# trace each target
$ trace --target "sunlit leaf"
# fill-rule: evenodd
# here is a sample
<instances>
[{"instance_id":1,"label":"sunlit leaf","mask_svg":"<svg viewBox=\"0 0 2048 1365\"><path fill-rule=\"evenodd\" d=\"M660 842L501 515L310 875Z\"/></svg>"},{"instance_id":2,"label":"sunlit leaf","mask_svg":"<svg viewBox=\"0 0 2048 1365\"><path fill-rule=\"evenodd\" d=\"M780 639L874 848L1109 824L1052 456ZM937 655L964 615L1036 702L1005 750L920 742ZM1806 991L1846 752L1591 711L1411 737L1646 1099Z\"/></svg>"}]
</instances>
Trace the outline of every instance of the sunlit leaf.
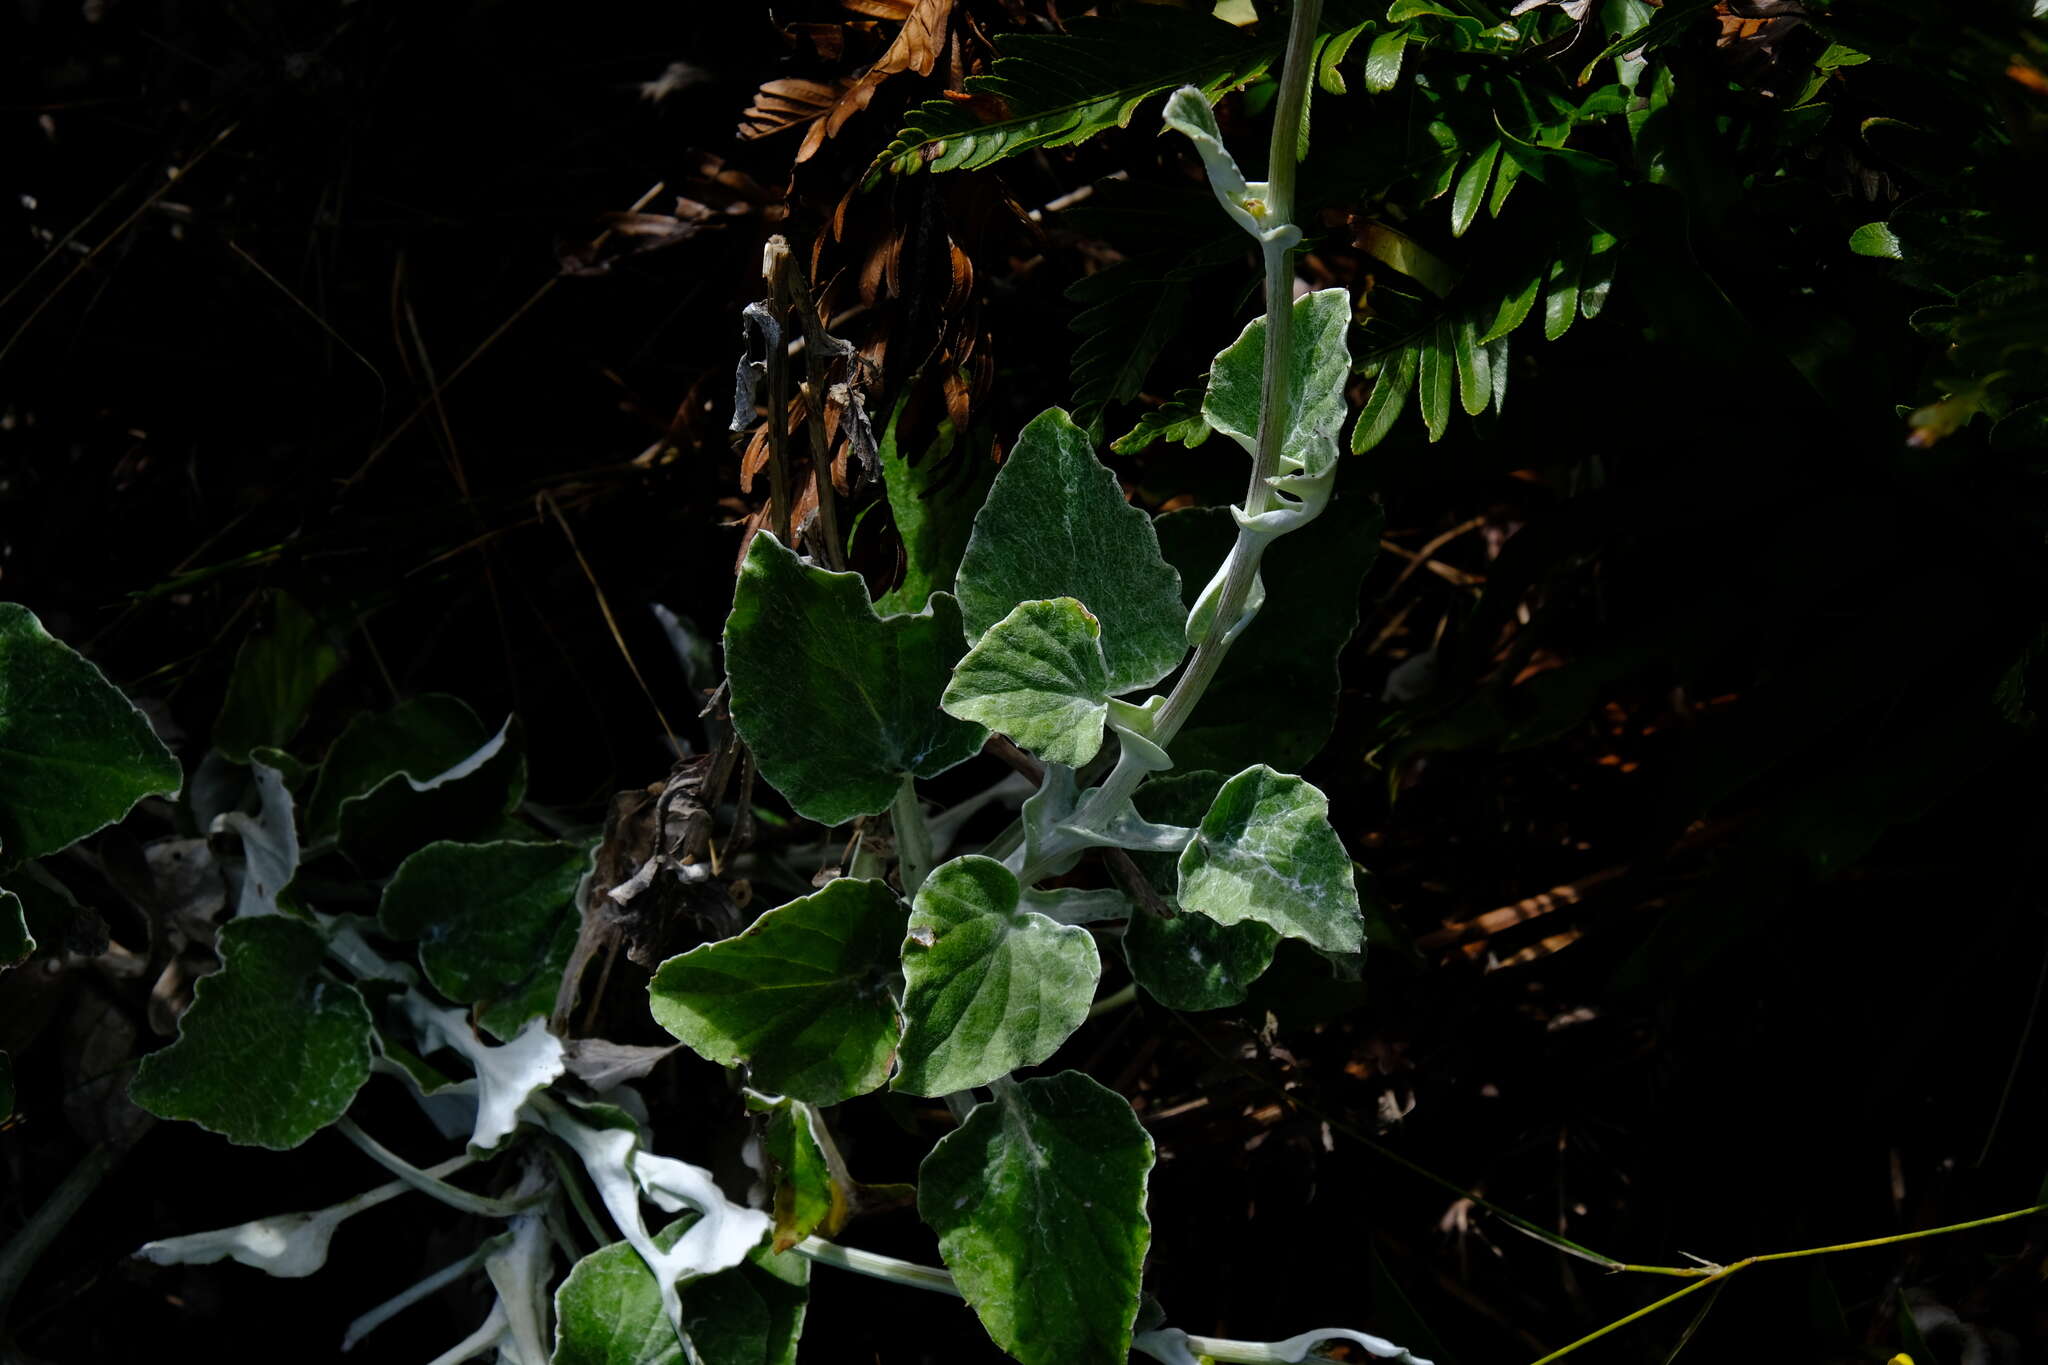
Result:
<instances>
[{"instance_id":1,"label":"sunlit leaf","mask_svg":"<svg viewBox=\"0 0 2048 1365\"><path fill-rule=\"evenodd\" d=\"M1110 695L1157 683L1186 653L1177 575L1160 557L1150 517L1127 502L1115 477L1095 456L1088 437L1059 409L1048 409L1025 427L980 510L958 577L960 605L970 639L978 640L1022 602L1065 597L1078 601L1099 621Z\"/></svg>"},{"instance_id":2,"label":"sunlit leaf","mask_svg":"<svg viewBox=\"0 0 2048 1365\"><path fill-rule=\"evenodd\" d=\"M1252 919L1332 953L1358 952L1363 942L1362 919L1350 860L1327 818L1328 801L1318 789L1303 780L1259 764L1226 781L1179 861L1179 905L1231 925Z\"/></svg>"},{"instance_id":3,"label":"sunlit leaf","mask_svg":"<svg viewBox=\"0 0 2048 1365\"><path fill-rule=\"evenodd\" d=\"M1312 292L1294 302L1291 362L1282 388L1287 404L1287 420L1278 446L1284 467L1318 478L1334 467L1338 456L1337 439L1346 415L1344 388L1351 374L1347 340L1351 309L1349 291L1334 288ZM1215 358L1203 413L1213 428L1236 439L1249 452L1255 451L1261 418L1266 321L1263 316L1249 323L1237 339Z\"/></svg>"},{"instance_id":4,"label":"sunlit leaf","mask_svg":"<svg viewBox=\"0 0 2048 1365\"><path fill-rule=\"evenodd\" d=\"M1000 1086L995 1101L977 1106L962 1126L942 1139L919 1167L919 1213L939 1237L941 1257L994 1342L1024 1365L1125 1365L1139 1302L1140 1269L1151 1235L1143 1197L1153 1158L1152 1142L1123 1098L1079 1072Z\"/></svg>"},{"instance_id":5,"label":"sunlit leaf","mask_svg":"<svg viewBox=\"0 0 2048 1365\"><path fill-rule=\"evenodd\" d=\"M1194 1011L1224 1008L1243 1002L1250 987L1272 962L1279 934L1256 920L1227 925L1200 913L1182 912L1169 919L1142 912L1132 914L1122 940L1123 952L1138 985L1170 1009ZM1198 825L1225 780L1220 772L1200 771L1159 776L1141 787L1133 800L1145 819L1176 825ZM1163 854L1133 854L1133 860L1170 907L1178 889L1177 859Z\"/></svg>"},{"instance_id":6,"label":"sunlit leaf","mask_svg":"<svg viewBox=\"0 0 2048 1365\"><path fill-rule=\"evenodd\" d=\"M999 861L970 855L946 863L932 873L915 898L901 957L906 982L900 1068L891 1088L932 1096L979 1087L1017 1068L1045 1061L1086 1018L1101 967L1091 933L1020 908L1018 880Z\"/></svg>"},{"instance_id":7,"label":"sunlit leaf","mask_svg":"<svg viewBox=\"0 0 2048 1365\"><path fill-rule=\"evenodd\" d=\"M1049 762L1078 767L1092 759L1101 746L1108 699L1108 675L1099 622L1074 598L1024 602L985 633L958 665L941 702L947 713L999 732Z\"/></svg>"}]
</instances>

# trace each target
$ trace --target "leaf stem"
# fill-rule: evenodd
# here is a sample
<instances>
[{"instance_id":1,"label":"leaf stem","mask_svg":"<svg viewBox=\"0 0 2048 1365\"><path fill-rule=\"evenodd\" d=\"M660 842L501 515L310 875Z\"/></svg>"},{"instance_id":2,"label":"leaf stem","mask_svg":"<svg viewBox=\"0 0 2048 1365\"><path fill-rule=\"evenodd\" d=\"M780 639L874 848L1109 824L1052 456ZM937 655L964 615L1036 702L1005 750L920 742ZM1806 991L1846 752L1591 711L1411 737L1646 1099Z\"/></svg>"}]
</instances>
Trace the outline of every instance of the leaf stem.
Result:
<instances>
[{"instance_id":1,"label":"leaf stem","mask_svg":"<svg viewBox=\"0 0 2048 1365\"><path fill-rule=\"evenodd\" d=\"M793 1250L811 1260L875 1278L929 1291L964 1297L949 1273L943 1270L839 1245L813 1236L797 1244Z\"/></svg>"},{"instance_id":2,"label":"leaf stem","mask_svg":"<svg viewBox=\"0 0 2048 1365\"><path fill-rule=\"evenodd\" d=\"M399 1177L405 1184L457 1209L487 1217L507 1218L530 1209L540 1199L499 1200L464 1190L410 1164L371 1137L350 1118L343 1116L333 1126L369 1157Z\"/></svg>"},{"instance_id":3,"label":"leaf stem","mask_svg":"<svg viewBox=\"0 0 2048 1365\"><path fill-rule=\"evenodd\" d=\"M914 898L934 865L934 851L930 830L917 796L914 778L905 773L892 804L891 815L902 889L906 897Z\"/></svg>"}]
</instances>

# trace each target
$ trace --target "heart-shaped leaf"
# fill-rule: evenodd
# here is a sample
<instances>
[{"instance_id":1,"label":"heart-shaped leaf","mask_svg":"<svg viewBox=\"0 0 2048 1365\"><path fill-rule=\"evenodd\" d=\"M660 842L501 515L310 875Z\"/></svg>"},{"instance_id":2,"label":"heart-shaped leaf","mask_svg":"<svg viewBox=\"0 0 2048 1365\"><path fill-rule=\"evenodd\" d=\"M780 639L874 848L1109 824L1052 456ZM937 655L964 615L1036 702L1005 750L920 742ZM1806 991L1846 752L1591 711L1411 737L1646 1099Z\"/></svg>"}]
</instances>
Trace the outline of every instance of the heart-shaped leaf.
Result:
<instances>
[{"instance_id":1,"label":"heart-shaped leaf","mask_svg":"<svg viewBox=\"0 0 2048 1365\"><path fill-rule=\"evenodd\" d=\"M482 845L441 842L432 843L407 858L384 889L378 915L382 930L395 939L419 942L419 961L430 983L447 999L465 1004L494 1001L513 995L545 964L565 919L574 919L574 896L589 862L588 850L574 844L501 841ZM554 983L548 983L548 1006L552 1008Z\"/></svg>"},{"instance_id":2,"label":"heart-shaped leaf","mask_svg":"<svg viewBox=\"0 0 2048 1365\"><path fill-rule=\"evenodd\" d=\"M1154 1159L1153 1144L1125 1099L1079 1072L999 1086L995 1101L977 1106L961 1126L938 1143L919 1168L919 1212L939 1236L941 1257L995 1343L1025 1365L1124 1365L1129 1354L1150 1227L1144 1208L1146 1181Z\"/></svg>"},{"instance_id":3,"label":"heart-shaped leaf","mask_svg":"<svg viewBox=\"0 0 2048 1365\"><path fill-rule=\"evenodd\" d=\"M1229 925L1253 920L1330 952L1358 952L1363 942L1362 919L1350 860L1327 818L1328 802L1321 791L1301 779L1258 764L1225 782L1179 861L1178 904Z\"/></svg>"},{"instance_id":4,"label":"heart-shaped leaf","mask_svg":"<svg viewBox=\"0 0 2048 1365\"><path fill-rule=\"evenodd\" d=\"M1225 925L1207 915L1183 911L1169 920L1143 911L1132 914L1120 944L1135 981L1161 1003L1175 1010L1192 1011L1226 1008L1243 1002L1252 984L1271 966L1279 936L1270 926L1254 921ZM1196 825L1210 808L1224 778L1219 772L1174 773L1147 781L1134 795L1134 804L1144 819L1175 825ZM1133 853L1132 860L1169 905L1177 894L1177 859L1170 855Z\"/></svg>"},{"instance_id":5,"label":"heart-shaped leaf","mask_svg":"<svg viewBox=\"0 0 2048 1365\"><path fill-rule=\"evenodd\" d=\"M1097 460L1087 435L1056 407L1041 414L1023 429L978 515L957 577L960 602L970 640L978 640L1021 603L1065 597L1079 601L1100 623L1110 694L1117 695L1160 681L1185 654L1184 619L1177 574L1161 557L1150 517L1127 501L1114 474Z\"/></svg>"},{"instance_id":6,"label":"heart-shaped leaf","mask_svg":"<svg viewBox=\"0 0 2048 1365\"><path fill-rule=\"evenodd\" d=\"M905 1029L893 1088L924 1095L941 1095L986 1084L1016 1068L1045 1061L1086 1018L1100 971L1099 957L1089 931L1019 908L1020 890L1016 877L996 860L972 854L944 864L932 873L916 896L902 950Z\"/></svg>"},{"instance_id":7,"label":"heart-shaped leaf","mask_svg":"<svg viewBox=\"0 0 2048 1365\"><path fill-rule=\"evenodd\" d=\"M1049 762L1078 767L1092 759L1101 746L1108 703L1108 675L1099 621L1072 597L1021 603L983 635L958 665L941 703L950 714L994 729Z\"/></svg>"},{"instance_id":8,"label":"heart-shaped leaf","mask_svg":"<svg viewBox=\"0 0 2048 1365\"><path fill-rule=\"evenodd\" d=\"M939 700L964 649L959 605L949 594L933 593L924 613L877 617L859 574L830 572L806 564L769 534L756 534L744 563L724 635L733 722L767 778L805 818L831 826L888 808L906 775L932 777L976 754L987 738L984 729L943 713Z\"/></svg>"},{"instance_id":9,"label":"heart-shaped leaf","mask_svg":"<svg viewBox=\"0 0 2048 1365\"><path fill-rule=\"evenodd\" d=\"M880 881L842 878L807 896L770 911L738 936L699 947L662 963L649 987L655 1020L700 1055L726 1066L748 1065L755 1088L825 1105L876 1089L885 1082L896 1048L900 1020L886 982L897 966L906 913L886 884Z\"/></svg>"},{"instance_id":10,"label":"heart-shaped leaf","mask_svg":"<svg viewBox=\"0 0 2048 1365\"><path fill-rule=\"evenodd\" d=\"M315 929L297 920L271 915L233 920L221 930L218 946L225 965L219 973L201 979L172 1046L143 1058L129 1093L134 1102L159 1117L190 1120L236 1144L292 1149L341 1116L370 1072L372 1019L359 992L323 972L324 944Z\"/></svg>"}]
</instances>

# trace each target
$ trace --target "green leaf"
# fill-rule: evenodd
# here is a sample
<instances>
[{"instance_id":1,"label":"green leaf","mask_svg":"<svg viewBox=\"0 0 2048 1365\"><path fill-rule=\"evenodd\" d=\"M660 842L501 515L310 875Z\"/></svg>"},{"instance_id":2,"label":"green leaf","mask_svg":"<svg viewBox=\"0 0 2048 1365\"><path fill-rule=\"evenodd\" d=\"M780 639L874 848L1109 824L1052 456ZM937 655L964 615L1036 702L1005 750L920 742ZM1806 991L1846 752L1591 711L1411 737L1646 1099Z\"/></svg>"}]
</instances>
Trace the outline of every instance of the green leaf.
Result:
<instances>
[{"instance_id":1,"label":"green leaf","mask_svg":"<svg viewBox=\"0 0 2048 1365\"><path fill-rule=\"evenodd\" d=\"M581 915L572 908L558 919L553 937L527 976L505 992L480 1005L477 1011L478 1024L486 1031L501 1040L510 1040L534 1017L552 1015L582 927Z\"/></svg>"},{"instance_id":2,"label":"green leaf","mask_svg":"<svg viewBox=\"0 0 2048 1365\"><path fill-rule=\"evenodd\" d=\"M1357 38L1370 26L1370 22L1361 22L1327 37L1319 46L1316 59L1317 84L1330 94L1341 95L1347 93L1348 87L1341 70L1341 65Z\"/></svg>"},{"instance_id":3,"label":"green leaf","mask_svg":"<svg viewBox=\"0 0 2048 1365\"><path fill-rule=\"evenodd\" d=\"M1500 162L1488 203L1488 212L1490 217L1498 218L1521 173L1520 163L1510 157Z\"/></svg>"},{"instance_id":4,"label":"green leaf","mask_svg":"<svg viewBox=\"0 0 2048 1365\"><path fill-rule=\"evenodd\" d=\"M1226 781L1179 861L1179 904L1229 925L1252 919L1328 952L1349 953L1362 949L1362 918L1349 857L1327 819L1328 803L1322 792L1301 779L1258 764Z\"/></svg>"},{"instance_id":5,"label":"green leaf","mask_svg":"<svg viewBox=\"0 0 2048 1365\"><path fill-rule=\"evenodd\" d=\"M580 1259L555 1292L556 1336L550 1365L685 1365L681 1342L665 1316L655 1276L631 1244L622 1240ZM681 1289L683 1326L704 1365L772 1365L793 1356L807 1290L809 1264L800 1257L757 1254L744 1264L691 1282ZM695 1220L685 1216L654 1234L655 1245L668 1252ZM789 1319L794 1293L794 1327Z\"/></svg>"},{"instance_id":6,"label":"green leaf","mask_svg":"<svg viewBox=\"0 0 2048 1365\"><path fill-rule=\"evenodd\" d=\"M1524 322L1533 310L1545 280L1549 263L1542 255L1532 253L1513 277L1513 281L1503 295L1490 325L1480 335L1481 342L1488 344L1511 333Z\"/></svg>"},{"instance_id":7,"label":"green leaf","mask_svg":"<svg viewBox=\"0 0 2048 1365\"><path fill-rule=\"evenodd\" d=\"M1294 302L1292 360L1284 385L1288 419L1279 444L1283 466L1316 478L1334 468L1338 455L1338 438L1346 413L1344 391L1352 367L1346 340L1351 311L1349 292L1341 287L1312 292ZM1203 411L1212 428L1236 438L1249 453L1256 450L1261 413L1266 319L1262 316L1248 324L1237 340L1215 358Z\"/></svg>"},{"instance_id":8,"label":"green leaf","mask_svg":"<svg viewBox=\"0 0 2048 1365\"><path fill-rule=\"evenodd\" d=\"M1141 414L1135 426L1123 436L1110 443L1112 453L1127 456L1139 454L1159 442L1179 444L1191 449L1200 446L1213 432L1200 408L1205 389L1183 389L1154 409Z\"/></svg>"},{"instance_id":9,"label":"green leaf","mask_svg":"<svg viewBox=\"0 0 2048 1365\"><path fill-rule=\"evenodd\" d=\"M1905 255L1900 238L1887 222L1876 221L1858 226L1848 238L1849 250L1859 255L1884 259L1903 260Z\"/></svg>"},{"instance_id":10,"label":"green leaf","mask_svg":"<svg viewBox=\"0 0 2048 1365\"><path fill-rule=\"evenodd\" d=\"M773 1249L784 1252L815 1232L832 1237L850 1211L844 1191L838 1186L817 1131L818 1117L814 1107L782 1096L770 1102L748 1095L748 1108L767 1113L761 1142L762 1152L768 1161L774 1224Z\"/></svg>"},{"instance_id":11,"label":"green leaf","mask_svg":"<svg viewBox=\"0 0 2048 1365\"><path fill-rule=\"evenodd\" d=\"M184 779L178 762L152 730L147 720L91 662L47 633L33 613L14 603L0 603L0 867L54 853L118 820L147 795L176 795Z\"/></svg>"},{"instance_id":12,"label":"green leaf","mask_svg":"<svg viewBox=\"0 0 2048 1365\"><path fill-rule=\"evenodd\" d=\"M1290 769L1306 764L1327 740L1335 721L1340 683L1337 660L1356 626L1360 584L1377 555L1383 517L1371 500L1347 495L1336 499L1320 518L1272 543L1262 560L1261 575L1267 589L1266 603L1225 656L1217 674L1170 747L1181 769L1213 768L1232 773L1263 759ZM1226 507L1174 511L1156 522L1163 550L1178 569L1191 599L1214 574L1236 539L1236 527Z\"/></svg>"},{"instance_id":13,"label":"green leaf","mask_svg":"<svg viewBox=\"0 0 2048 1365\"><path fill-rule=\"evenodd\" d=\"M1990 432L1989 443L1994 451L2009 454L2020 454L2048 449L2048 398L2041 398L2018 406L1997 421Z\"/></svg>"},{"instance_id":14,"label":"green leaf","mask_svg":"<svg viewBox=\"0 0 2048 1365\"><path fill-rule=\"evenodd\" d=\"M1456 366L1462 405L1468 416L1476 416L1485 411L1491 400L1493 384L1491 374L1489 353L1479 341L1479 330L1470 318L1461 318L1454 324Z\"/></svg>"},{"instance_id":15,"label":"green leaf","mask_svg":"<svg viewBox=\"0 0 2048 1365\"><path fill-rule=\"evenodd\" d=\"M932 445L914 462L900 444L900 430L907 399L897 405L878 445L885 489L904 556L904 576L896 586L875 600L874 611L883 616L924 611L933 592L951 592L974 514L999 468L986 449L987 441L961 440L950 419L942 418Z\"/></svg>"},{"instance_id":16,"label":"green leaf","mask_svg":"<svg viewBox=\"0 0 2048 1365\"><path fill-rule=\"evenodd\" d=\"M36 941L29 930L21 900L12 892L0 888L0 968L12 967L27 959L36 949Z\"/></svg>"},{"instance_id":17,"label":"green leaf","mask_svg":"<svg viewBox=\"0 0 2048 1365\"><path fill-rule=\"evenodd\" d=\"M237 652L225 699L214 724L213 745L235 763L248 763L251 749L263 747L283 748L301 728L318 688L340 667L340 654L322 637L317 620L300 604L284 592L275 592L271 602L272 620L267 630L247 635Z\"/></svg>"},{"instance_id":18,"label":"green leaf","mask_svg":"<svg viewBox=\"0 0 2048 1365\"><path fill-rule=\"evenodd\" d=\"M885 1082L896 1048L900 1020L886 982L897 966L906 912L883 881L843 879L763 915L738 936L699 947L663 963L650 984L652 1013L660 1024L699 1054L724 1066L748 1065L755 1088L825 1105L876 1089Z\"/></svg>"},{"instance_id":19,"label":"green leaf","mask_svg":"<svg viewBox=\"0 0 2048 1365\"><path fill-rule=\"evenodd\" d=\"M1068 597L1021 603L986 632L959 663L941 701L947 713L1000 732L1048 762L1078 767L1090 761L1101 747L1108 700L1108 675L1099 622L1078 601Z\"/></svg>"},{"instance_id":20,"label":"green leaf","mask_svg":"<svg viewBox=\"0 0 2048 1365\"><path fill-rule=\"evenodd\" d=\"M1406 29L1393 29L1375 37L1367 52L1363 67L1364 80L1368 91L1375 94L1390 92L1398 83L1406 46L1411 36Z\"/></svg>"},{"instance_id":21,"label":"green leaf","mask_svg":"<svg viewBox=\"0 0 2048 1365\"><path fill-rule=\"evenodd\" d=\"M1372 221L1357 229L1356 245L1397 271L1410 277L1439 298L1446 296L1457 284L1459 275L1456 269L1412 238L1383 222Z\"/></svg>"},{"instance_id":22,"label":"green leaf","mask_svg":"<svg viewBox=\"0 0 2048 1365\"><path fill-rule=\"evenodd\" d=\"M341 802L338 846L349 859L364 870L388 869L436 837L479 841L500 833L525 792L526 770L521 732L515 719L508 717L503 726L458 763L423 779L401 771L364 794Z\"/></svg>"},{"instance_id":23,"label":"green leaf","mask_svg":"<svg viewBox=\"0 0 2048 1365\"><path fill-rule=\"evenodd\" d=\"M1580 278L1584 260L1583 248L1572 249L1551 264L1543 295L1544 333L1546 340L1555 341L1564 336L1577 316Z\"/></svg>"},{"instance_id":24,"label":"green leaf","mask_svg":"<svg viewBox=\"0 0 2048 1365\"><path fill-rule=\"evenodd\" d=\"M1076 17L1062 33L1003 35L996 40L999 57L987 74L967 78L967 92L999 100L997 117L985 118L988 108L951 100L932 100L911 111L904 127L869 170L870 185L885 169L899 174L981 168L1034 148L1068 146L1129 122L1143 100L1183 85L1195 85L1211 99L1260 75L1280 57L1285 29L1266 25L1256 36L1203 14L1170 7L1138 6L1108 17Z\"/></svg>"},{"instance_id":25,"label":"green leaf","mask_svg":"<svg viewBox=\"0 0 2048 1365\"><path fill-rule=\"evenodd\" d=\"M1613 239L1603 236L1595 240L1593 248L1583 264L1579 289L1578 304L1580 317L1589 320L1596 318L1603 311L1611 290L1620 252L1614 248ZM1608 244L1604 247L1600 246L1602 241Z\"/></svg>"},{"instance_id":26,"label":"green leaf","mask_svg":"<svg viewBox=\"0 0 2048 1365\"><path fill-rule=\"evenodd\" d=\"M401 773L423 781L457 766L490 739L490 732L467 704L450 695L428 694L406 701L384 713L360 715L345 728L329 749L304 812L304 836L310 842L338 835L341 807L345 801L365 795Z\"/></svg>"},{"instance_id":27,"label":"green leaf","mask_svg":"<svg viewBox=\"0 0 2048 1365\"><path fill-rule=\"evenodd\" d=\"M1436 323L1422 349L1419 359L1419 404L1431 444L1440 440L1448 426L1452 398L1456 380L1453 334L1456 324L1447 318Z\"/></svg>"},{"instance_id":28,"label":"green leaf","mask_svg":"<svg viewBox=\"0 0 2048 1365\"><path fill-rule=\"evenodd\" d=\"M586 848L566 843L499 842L467 845L439 840L407 857L384 889L378 913L379 927L394 939L419 943L419 960L429 982L447 999L464 1004L489 1003L511 995L544 964L565 920L575 919L574 895L591 858Z\"/></svg>"},{"instance_id":29,"label":"green leaf","mask_svg":"<svg viewBox=\"0 0 2048 1365\"><path fill-rule=\"evenodd\" d=\"M916 895L902 951L905 1029L893 1088L921 1095L940 1095L984 1085L1019 1067L1038 1064L1053 1054L1086 1018L1101 969L1091 933L1021 908L1018 879L994 859L972 855L952 860L935 870Z\"/></svg>"},{"instance_id":30,"label":"green leaf","mask_svg":"<svg viewBox=\"0 0 2048 1365\"><path fill-rule=\"evenodd\" d=\"M370 1072L372 1019L359 992L322 972L324 945L318 932L302 922L278 916L233 920L221 930L218 946L224 968L198 982L193 1002L180 1021L177 1039L167 1048L143 1058L129 1093L132 1101L159 1117L190 1120L234 1143L282 1150L295 1147L342 1115Z\"/></svg>"},{"instance_id":31,"label":"green leaf","mask_svg":"<svg viewBox=\"0 0 2048 1365\"><path fill-rule=\"evenodd\" d=\"M1226 1008L1243 1002L1250 987L1272 962L1279 936L1272 928L1252 920L1228 926L1199 913L1181 913L1168 920L1149 913L1133 913L1122 939L1123 952L1136 982L1169 1009L1188 1011ZM1146 782L1133 798L1142 817L1159 824L1198 825L1224 781L1219 771L1173 773ZM1177 859L1161 854L1132 854L1133 861L1170 906L1177 892Z\"/></svg>"},{"instance_id":32,"label":"green leaf","mask_svg":"<svg viewBox=\"0 0 2048 1365\"><path fill-rule=\"evenodd\" d=\"M959 605L949 594L934 593L924 613L883 618L874 614L862 577L807 565L771 535L759 534L748 549L724 637L734 726L752 750L763 776L785 796L799 815L829 826L888 808L906 774L930 778L976 754L987 732L944 714L938 703L953 668L964 652Z\"/></svg>"},{"instance_id":33,"label":"green leaf","mask_svg":"<svg viewBox=\"0 0 2048 1365\"><path fill-rule=\"evenodd\" d=\"M1414 385L1419 366L1420 350L1413 346L1404 346L1383 360L1381 370L1353 428L1350 447L1353 454L1363 454L1379 444L1392 429Z\"/></svg>"},{"instance_id":34,"label":"green leaf","mask_svg":"<svg viewBox=\"0 0 2048 1365\"><path fill-rule=\"evenodd\" d=\"M1047 410L1025 427L978 514L959 575L960 605L970 639L977 640L1022 602L1065 597L1077 600L1100 621L1111 695L1154 684L1179 664L1186 650L1179 584L1173 570L1161 559L1150 517L1126 501L1116 477L1096 459L1087 436L1057 408Z\"/></svg>"},{"instance_id":35,"label":"green leaf","mask_svg":"<svg viewBox=\"0 0 2048 1365\"><path fill-rule=\"evenodd\" d=\"M1501 154L1501 144L1496 140L1476 155L1458 180L1454 191L1451 215L1452 237L1461 237L1475 219L1481 204L1485 199Z\"/></svg>"},{"instance_id":36,"label":"green leaf","mask_svg":"<svg viewBox=\"0 0 2048 1365\"><path fill-rule=\"evenodd\" d=\"M1144 1206L1146 1180L1154 1158L1152 1142L1123 1098L1079 1072L1000 1086L995 1101L977 1106L960 1127L940 1141L919 1168L919 1213L939 1237L940 1255L996 1345L1025 1365L1125 1365L1140 1295L1140 1270L1151 1233Z\"/></svg>"}]
</instances>

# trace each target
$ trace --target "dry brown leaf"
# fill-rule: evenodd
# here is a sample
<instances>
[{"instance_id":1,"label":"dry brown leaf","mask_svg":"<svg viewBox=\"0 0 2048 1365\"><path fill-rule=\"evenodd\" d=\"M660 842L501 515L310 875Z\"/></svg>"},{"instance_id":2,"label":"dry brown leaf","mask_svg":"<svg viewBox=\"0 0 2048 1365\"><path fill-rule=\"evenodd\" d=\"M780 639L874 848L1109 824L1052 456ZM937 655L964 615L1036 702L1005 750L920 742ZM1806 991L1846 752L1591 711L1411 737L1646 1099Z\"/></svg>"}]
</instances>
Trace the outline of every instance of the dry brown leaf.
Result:
<instances>
[{"instance_id":1,"label":"dry brown leaf","mask_svg":"<svg viewBox=\"0 0 2048 1365\"><path fill-rule=\"evenodd\" d=\"M900 22L906 19L916 7L917 0L841 0L842 7L853 12L863 14L874 18Z\"/></svg>"},{"instance_id":2,"label":"dry brown leaf","mask_svg":"<svg viewBox=\"0 0 2048 1365\"><path fill-rule=\"evenodd\" d=\"M738 137L742 140L753 140L819 119L833 109L855 82L850 76L831 83L795 78L766 81L757 91L739 126Z\"/></svg>"},{"instance_id":3,"label":"dry brown leaf","mask_svg":"<svg viewBox=\"0 0 2048 1365\"><path fill-rule=\"evenodd\" d=\"M812 125L795 159L800 163L809 159L856 114L866 108L883 82L891 76L907 70L924 77L932 73L945 46L946 31L955 0L916 0L915 6L902 16L902 26L884 55L846 91L823 119Z\"/></svg>"}]
</instances>

